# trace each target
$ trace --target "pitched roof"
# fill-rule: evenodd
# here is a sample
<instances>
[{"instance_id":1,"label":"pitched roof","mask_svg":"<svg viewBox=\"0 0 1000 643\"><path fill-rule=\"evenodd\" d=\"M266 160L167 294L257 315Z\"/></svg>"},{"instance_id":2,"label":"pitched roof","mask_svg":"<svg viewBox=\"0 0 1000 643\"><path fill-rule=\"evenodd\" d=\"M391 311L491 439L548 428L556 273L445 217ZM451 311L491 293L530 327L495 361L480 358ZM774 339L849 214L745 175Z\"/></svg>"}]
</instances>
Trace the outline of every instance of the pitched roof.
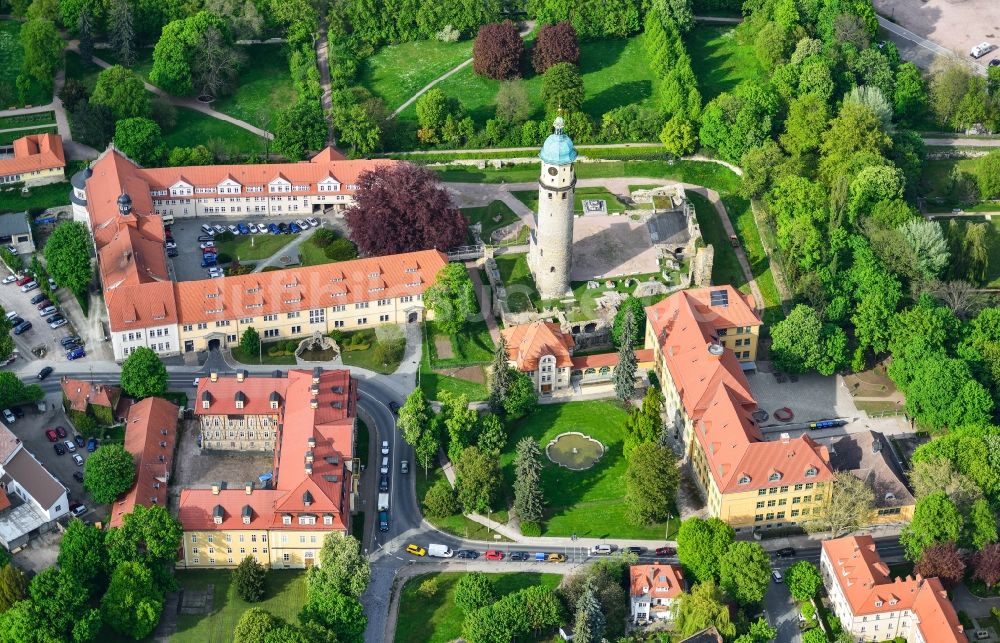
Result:
<instances>
[{"instance_id":1,"label":"pitched roof","mask_svg":"<svg viewBox=\"0 0 1000 643\"><path fill-rule=\"evenodd\" d=\"M67 491L47 469L26 450L22 448L16 451L13 457L3 465L4 471L15 480L43 507L48 509Z\"/></svg>"},{"instance_id":2,"label":"pitched roof","mask_svg":"<svg viewBox=\"0 0 1000 643\"><path fill-rule=\"evenodd\" d=\"M831 463L836 470L848 470L869 485L875 493L875 507L880 508L909 506L915 504L915 498L906 486L904 474L887 454L891 447L881 433L870 431L864 431L838 437L831 443Z\"/></svg>"},{"instance_id":3,"label":"pitched roof","mask_svg":"<svg viewBox=\"0 0 1000 643\"><path fill-rule=\"evenodd\" d=\"M147 398L132 405L126 421L125 440L124 448L132 455L136 466L136 479L131 488L113 504L108 524L113 527L120 525L124 514L130 513L136 505L151 506L156 503L166 507L168 498L167 485L171 469L176 437L176 427L179 409L175 404L160 398Z\"/></svg>"},{"instance_id":4,"label":"pitched roof","mask_svg":"<svg viewBox=\"0 0 1000 643\"><path fill-rule=\"evenodd\" d=\"M682 569L678 566L667 564L655 564L651 565L633 565L629 567L630 579L630 593L632 597L647 596L651 598L675 598L684 592L684 579Z\"/></svg>"},{"instance_id":5,"label":"pitched roof","mask_svg":"<svg viewBox=\"0 0 1000 643\"><path fill-rule=\"evenodd\" d=\"M21 446L21 440L12 432L4 424L0 423L0 466L8 461Z\"/></svg>"},{"instance_id":6,"label":"pitched roof","mask_svg":"<svg viewBox=\"0 0 1000 643\"><path fill-rule=\"evenodd\" d=\"M878 555L873 538L869 534L824 541L822 547L833 568L833 574L854 616L886 613L910 609L915 615L924 640L945 643L958 643L966 641L954 610L938 578L925 579L920 576L889 579L889 569Z\"/></svg>"},{"instance_id":7,"label":"pitched roof","mask_svg":"<svg viewBox=\"0 0 1000 643\"><path fill-rule=\"evenodd\" d=\"M508 359L515 362L519 371L536 371L541 357L555 356L557 368L572 366L571 351L575 344L571 335L563 333L558 323L536 321L529 324L512 326L501 331L507 341Z\"/></svg>"},{"instance_id":8,"label":"pitched roof","mask_svg":"<svg viewBox=\"0 0 1000 643\"><path fill-rule=\"evenodd\" d=\"M574 369L597 368L608 366L612 367L617 365L619 358L617 352L602 353L580 356L572 356L571 361ZM636 349L634 353L639 364L652 362L654 358L654 354L652 349Z\"/></svg>"},{"instance_id":9,"label":"pitched roof","mask_svg":"<svg viewBox=\"0 0 1000 643\"><path fill-rule=\"evenodd\" d=\"M214 382L209 378L200 378L194 403L196 415L278 415L284 403L289 380L283 377L247 377L242 382L236 377L220 377ZM277 394L278 410L272 410L270 406L271 396ZM243 402L242 410L236 407L238 396ZM207 398L209 405L207 409L204 404Z\"/></svg>"},{"instance_id":10,"label":"pitched roof","mask_svg":"<svg viewBox=\"0 0 1000 643\"><path fill-rule=\"evenodd\" d=\"M0 215L0 236L13 236L19 234L25 234L30 232L31 226L28 220L27 211L23 212L13 212Z\"/></svg>"},{"instance_id":11,"label":"pitched roof","mask_svg":"<svg viewBox=\"0 0 1000 643\"><path fill-rule=\"evenodd\" d=\"M14 157L0 160L0 176L19 174L54 168L65 168L66 162L61 137L57 134L46 133L29 135L13 140Z\"/></svg>"},{"instance_id":12,"label":"pitched roof","mask_svg":"<svg viewBox=\"0 0 1000 643\"><path fill-rule=\"evenodd\" d=\"M62 392L69 402L71 411L85 412L88 405L100 406L114 409L121 395L120 387L101 384L93 384L88 381L63 377L61 381Z\"/></svg>"}]
</instances>

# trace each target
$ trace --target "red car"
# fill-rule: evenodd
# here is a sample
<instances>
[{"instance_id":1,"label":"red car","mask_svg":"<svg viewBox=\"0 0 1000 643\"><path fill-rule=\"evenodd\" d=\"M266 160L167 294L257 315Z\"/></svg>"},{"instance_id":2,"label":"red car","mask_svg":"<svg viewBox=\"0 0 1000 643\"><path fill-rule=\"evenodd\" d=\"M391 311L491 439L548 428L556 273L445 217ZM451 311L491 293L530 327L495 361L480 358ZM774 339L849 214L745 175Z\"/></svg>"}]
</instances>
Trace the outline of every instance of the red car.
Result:
<instances>
[{"instance_id":1,"label":"red car","mask_svg":"<svg viewBox=\"0 0 1000 643\"><path fill-rule=\"evenodd\" d=\"M504 555L503 552L496 550L487 550L485 553L485 558L488 560L498 561L504 559Z\"/></svg>"},{"instance_id":2,"label":"red car","mask_svg":"<svg viewBox=\"0 0 1000 643\"><path fill-rule=\"evenodd\" d=\"M65 428L61 426L56 426L55 430L59 438L63 438L67 437L67 433Z\"/></svg>"},{"instance_id":3,"label":"red car","mask_svg":"<svg viewBox=\"0 0 1000 643\"><path fill-rule=\"evenodd\" d=\"M53 443L57 441L58 437L57 432L53 429L48 429L44 432L48 440Z\"/></svg>"},{"instance_id":4,"label":"red car","mask_svg":"<svg viewBox=\"0 0 1000 643\"><path fill-rule=\"evenodd\" d=\"M36 305L37 310L41 311L47 308L53 304L47 299L44 299Z\"/></svg>"},{"instance_id":5,"label":"red car","mask_svg":"<svg viewBox=\"0 0 1000 643\"><path fill-rule=\"evenodd\" d=\"M658 556L671 557L676 555L676 549L672 547L663 546L665 547L655 548L655 555Z\"/></svg>"},{"instance_id":6,"label":"red car","mask_svg":"<svg viewBox=\"0 0 1000 643\"><path fill-rule=\"evenodd\" d=\"M29 274L25 274L25 275L21 277L15 282L17 286L22 286L26 284L31 281L32 281L33 277Z\"/></svg>"},{"instance_id":7,"label":"red car","mask_svg":"<svg viewBox=\"0 0 1000 643\"><path fill-rule=\"evenodd\" d=\"M203 254L217 254L218 250L216 247L208 247L202 249Z\"/></svg>"}]
</instances>

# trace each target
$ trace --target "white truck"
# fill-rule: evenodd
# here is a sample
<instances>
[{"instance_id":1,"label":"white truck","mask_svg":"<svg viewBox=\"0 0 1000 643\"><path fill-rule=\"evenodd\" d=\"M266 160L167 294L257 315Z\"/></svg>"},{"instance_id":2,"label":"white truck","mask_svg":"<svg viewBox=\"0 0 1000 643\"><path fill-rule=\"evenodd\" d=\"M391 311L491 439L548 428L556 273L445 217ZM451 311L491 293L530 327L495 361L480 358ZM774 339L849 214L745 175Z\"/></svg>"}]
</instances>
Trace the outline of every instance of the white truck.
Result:
<instances>
[{"instance_id":1,"label":"white truck","mask_svg":"<svg viewBox=\"0 0 1000 643\"><path fill-rule=\"evenodd\" d=\"M378 511L387 511L389 508L389 493L379 493L378 496Z\"/></svg>"},{"instance_id":2,"label":"white truck","mask_svg":"<svg viewBox=\"0 0 1000 643\"><path fill-rule=\"evenodd\" d=\"M439 544L428 544L428 555L435 557L450 558L454 556L454 552L449 548L447 546Z\"/></svg>"}]
</instances>

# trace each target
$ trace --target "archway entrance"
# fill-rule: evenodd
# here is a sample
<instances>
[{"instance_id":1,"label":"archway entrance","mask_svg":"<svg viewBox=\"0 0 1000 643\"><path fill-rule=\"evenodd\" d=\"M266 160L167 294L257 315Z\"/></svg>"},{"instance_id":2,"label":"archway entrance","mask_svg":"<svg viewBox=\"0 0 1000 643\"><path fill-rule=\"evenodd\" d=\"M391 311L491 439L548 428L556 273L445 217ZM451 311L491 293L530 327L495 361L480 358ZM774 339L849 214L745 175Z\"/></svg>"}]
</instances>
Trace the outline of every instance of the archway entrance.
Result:
<instances>
[{"instance_id":1,"label":"archway entrance","mask_svg":"<svg viewBox=\"0 0 1000 643\"><path fill-rule=\"evenodd\" d=\"M419 314L415 311L409 313L407 319L407 323L415 323L419 321Z\"/></svg>"},{"instance_id":2,"label":"archway entrance","mask_svg":"<svg viewBox=\"0 0 1000 643\"><path fill-rule=\"evenodd\" d=\"M210 339L208 342L208 351L218 351L221 346L221 339Z\"/></svg>"}]
</instances>

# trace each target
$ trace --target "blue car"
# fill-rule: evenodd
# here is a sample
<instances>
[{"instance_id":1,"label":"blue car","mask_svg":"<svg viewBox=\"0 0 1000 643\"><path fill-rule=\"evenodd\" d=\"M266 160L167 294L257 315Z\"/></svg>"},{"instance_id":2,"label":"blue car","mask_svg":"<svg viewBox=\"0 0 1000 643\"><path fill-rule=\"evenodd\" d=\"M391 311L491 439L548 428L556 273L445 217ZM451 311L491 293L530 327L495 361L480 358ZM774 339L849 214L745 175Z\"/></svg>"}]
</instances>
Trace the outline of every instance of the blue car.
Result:
<instances>
[{"instance_id":1,"label":"blue car","mask_svg":"<svg viewBox=\"0 0 1000 643\"><path fill-rule=\"evenodd\" d=\"M297 224L293 222L289 225L289 229L291 233L296 234L300 233L302 231L301 227Z\"/></svg>"},{"instance_id":2,"label":"blue car","mask_svg":"<svg viewBox=\"0 0 1000 643\"><path fill-rule=\"evenodd\" d=\"M86 355L85 350L81 347L79 347L70 351L67 355L67 360L73 360L84 357Z\"/></svg>"},{"instance_id":3,"label":"blue car","mask_svg":"<svg viewBox=\"0 0 1000 643\"><path fill-rule=\"evenodd\" d=\"M277 224L273 223L272 223L267 226L268 233L272 234L276 234L274 235L280 234L280 229Z\"/></svg>"},{"instance_id":4,"label":"blue car","mask_svg":"<svg viewBox=\"0 0 1000 643\"><path fill-rule=\"evenodd\" d=\"M98 446L98 443L96 438L91 437L87 441L86 448L88 452L95 452Z\"/></svg>"},{"instance_id":5,"label":"blue car","mask_svg":"<svg viewBox=\"0 0 1000 643\"><path fill-rule=\"evenodd\" d=\"M205 257L201 263L201 267L206 268L217 266L218 264L215 258L213 257L210 259Z\"/></svg>"},{"instance_id":6,"label":"blue car","mask_svg":"<svg viewBox=\"0 0 1000 643\"><path fill-rule=\"evenodd\" d=\"M240 223L236 226L239 230L240 234L246 235L251 233L249 232L251 232L247 224L243 223Z\"/></svg>"},{"instance_id":7,"label":"blue car","mask_svg":"<svg viewBox=\"0 0 1000 643\"><path fill-rule=\"evenodd\" d=\"M13 335L19 335L31 329L32 325L30 321L24 321L19 324L13 328Z\"/></svg>"}]
</instances>

